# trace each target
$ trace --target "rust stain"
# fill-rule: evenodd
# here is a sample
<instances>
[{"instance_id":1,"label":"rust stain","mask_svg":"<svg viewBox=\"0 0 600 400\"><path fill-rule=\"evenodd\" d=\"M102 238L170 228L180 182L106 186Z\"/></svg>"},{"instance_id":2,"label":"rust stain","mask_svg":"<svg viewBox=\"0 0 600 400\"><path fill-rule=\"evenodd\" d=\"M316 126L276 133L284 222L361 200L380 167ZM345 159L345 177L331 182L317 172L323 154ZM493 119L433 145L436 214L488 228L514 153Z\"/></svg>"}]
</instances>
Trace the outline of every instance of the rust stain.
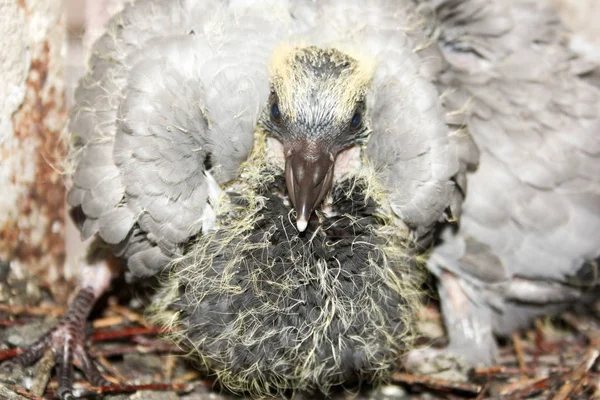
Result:
<instances>
[{"instance_id":1,"label":"rust stain","mask_svg":"<svg viewBox=\"0 0 600 400\"><path fill-rule=\"evenodd\" d=\"M26 0L17 0L17 5L22 8L22 9L27 10L27 7Z\"/></svg>"},{"instance_id":2,"label":"rust stain","mask_svg":"<svg viewBox=\"0 0 600 400\"><path fill-rule=\"evenodd\" d=\"M60 296L71 283L59 280L50 282L50 276L62 276L62 270L66 257L64 237L65 200L66 192L61 175L56 169L60 165L66 154L66 146L60 141L62 125L66 119L64 93L56 88L55 83L49 78L52 65L50 44L46 41L38 53L38 57L32 61L26 84L27 89L25 99L18 112L13 115L14 134L21 142L35 143L35 154L29 154L26 162L35 164L36 173L33 182L29 183L28 191L18 202L19 211L17 220L9 221L7 225L0 227L0 254L12 261L17 260L26 266L27 271L34 276L55 295L57 299L65 296ZM13 181L21 181L18 176L14 176Z\"/></svg>"}]
</instances>

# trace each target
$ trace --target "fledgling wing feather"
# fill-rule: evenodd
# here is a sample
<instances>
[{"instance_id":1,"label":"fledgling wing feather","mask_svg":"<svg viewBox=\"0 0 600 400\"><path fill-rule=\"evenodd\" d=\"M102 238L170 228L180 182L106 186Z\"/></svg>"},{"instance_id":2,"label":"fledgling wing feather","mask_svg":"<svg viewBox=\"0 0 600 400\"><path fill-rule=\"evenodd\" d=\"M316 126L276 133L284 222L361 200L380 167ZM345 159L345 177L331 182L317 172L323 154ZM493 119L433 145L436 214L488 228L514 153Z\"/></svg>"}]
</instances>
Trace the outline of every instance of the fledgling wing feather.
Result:
<instances>
[{"instance_id":1,"label":"fledgling wing feather","mask_svg":"<svg viewBox=\"0 0 600 400\"><path fill-rule=\"evenodd\" d=\"M420 51L424 44L421 21L410 2L382 1L324 1L318 3L315 26L319 27L316 38L312 39L316 45L334 46L351 54L367 64L372 63L374 68L373 79L367 101L372 133L366 148L365 156L378 172L378 177L387 193L391 208L401 221L416 234L417 239L425 245L436 223L445 218L445 212L458 194L451 178L457 173L459 166L450 137L451 133L444 120L444 112L438 100L440 94L432 83L439 66L435 57L423 57Z\"/></svg>"},{"instance_id":2,"label":"fledgling wing feather","mask_svg":"<svg viewBox=\"0 0 600 400\"><path fill-rule=\"evenodd\" d=\"M445 101L454 108L464 110L455 114L456 123L464 122L480 153L479 168L468 176L468 189L459 230L454 234L446 231L444 244L435 251L430 265L438 274L442 268L455 272L474 301L484 301L502 310L512 300L543 304L575 299L581 292L561 284L572 284L585 262L595 259L600 253L600 114L600 92L581 77L591 64L581 62L568 48L563 27L552 12L539 1L513 0L509 2L473 0L433 0L426 3L434 10L435 24L439 24L437 41L448 65L438 81L448 92ZM508 332L527 319L522 318L496 319L496 329Z\"/></svg>"},{"instance_id":3,"label":"fledgling wing feather","mask_svg":"<svg viewBox=\"0 0 600 400\"><path fill-rule=\"evenodd\" d=\"M269 86L266 66L273 46L290 27L288 5L284 1L258 5L253 2L243 2L140 0L128 6L108 24L107 33L94 45L87 75L82 80L75 96L75 107L71 116L70 131L76 139L74 160L76 164L69 201L72 206L80 206L85 216L82 231L85 238L96 234L113 246L118 255L127 258L130 272L140 276L150 275L160 269L175 255L179 254L184 243L210 225L212 214L208 196L215 186L233 179L240 164L252 149L253 133L260 110L267 98ZM273 15L260 12L264 6L271 7Z\"/></svg>"}]
</instances>

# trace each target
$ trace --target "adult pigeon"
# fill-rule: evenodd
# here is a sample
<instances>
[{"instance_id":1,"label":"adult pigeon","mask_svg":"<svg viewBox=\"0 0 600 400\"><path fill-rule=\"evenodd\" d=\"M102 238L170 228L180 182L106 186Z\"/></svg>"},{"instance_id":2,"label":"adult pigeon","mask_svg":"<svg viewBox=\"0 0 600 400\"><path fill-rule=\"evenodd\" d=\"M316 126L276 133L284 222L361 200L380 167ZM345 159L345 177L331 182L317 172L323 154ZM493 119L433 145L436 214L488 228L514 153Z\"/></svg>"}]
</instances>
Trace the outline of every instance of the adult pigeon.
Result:
<instances>
[{"instance_id":1,"label":"adult pigeon","mask_svg":"<svg viewBox=\"0 0 600 400\"><path fill-rule=\"evenodd\" d=\"M127 262L127 275L133 279L163 273L164 284L154 308L157 318L172 328L175 336L231 390L269 396L288 390L326 390L333 385L384 379L411 344L418 291L419 261L428 255L427 266L438 278L443 313L450 340L449 351L460 351L471 363L492 362L495 352L493 333L508 333L536 316L597 295L600 234L600 91L586 80L586 73L597 66L582 62L567 49L563 27L552 13L537 0L307 1L247 1L137 0L112 19L92 50L88 71L76 91L70 126L75 170L68 201L83 218L81 230L85 238L96 236ZM61 397L70 397L73 357L94 384L104 381L85 352L83 330L87 313L107 285L108 275L100 264L82 276L82 290L59 325L18 358L31 363L50 346L58 353Z\"/></svg>"}]
</instances>

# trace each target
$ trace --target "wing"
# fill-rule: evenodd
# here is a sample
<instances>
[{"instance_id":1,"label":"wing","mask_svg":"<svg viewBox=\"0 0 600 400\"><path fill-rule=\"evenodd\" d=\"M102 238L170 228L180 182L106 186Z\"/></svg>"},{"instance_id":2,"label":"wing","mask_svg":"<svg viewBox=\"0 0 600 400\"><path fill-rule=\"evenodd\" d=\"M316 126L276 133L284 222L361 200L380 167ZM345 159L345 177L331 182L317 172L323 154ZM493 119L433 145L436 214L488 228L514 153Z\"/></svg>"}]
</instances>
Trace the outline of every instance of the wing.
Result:
<instances>
[{"instance_id":1,"label":"wing","mask_svg":"<svg viewBox=\"0 0 600 400\"><path fill-rule=\"evenodd\" d=\"M436 223L445 218L445 212L459 194L452 180L459 167L451 138L452 134L444 119L444 111L439 100L440 94L432 82L439 68L438 58L426 56L423 51L427 39L423 36L422 23L410 2L386 1L320 1L315 13L317 34L309 40L320 46L334 46L373 66L374 72L371 90L367 98L372 133L365 150L366 160L375 167L380 182L385 191L391 210L399 222L409 228L421 244L428 241Z\"/></svg>"},{"instance_id":2,"label":"wing","mask_svg":"<svg viewBox=\"0 0 600 400\"><path fill-rule=\"evenodd\" d=\"M439 78L439 84L447 90L446 102L459 112L455 113L456 123L465 123L480 152L479 168L468 176L468 189L459 230L454 234L446 231L445 242L433 255L431 268L439 273L440 268L449 269L483 293L485 288L508 299L539 303L577 298L578 291L557 288L554 283L574 283L573 278L581 275L581 268L600 255L600 91L585 80L585 73L598 66L579 60L568 48L566 31L551 10L539 1L512 0L508 2L475 0L438 0L426 2L434 11L438 44L448 65Z\"/></svg>"},{"instance_id":3,"label":"wing","mask_svg":"<svg viewBox=\"0 0 600 400\"><path fill-rule=\"evenodd\" d=\"M253 2L141 0L129 5L107 25L107 31L93 47L88 72L77 89L69 128L74 140L74 162L73 187L69 194L69 205L81 208L85 217L82 228L84 238L97 234L114 248L116 254L127 259L130 272L138 276L150 275L162 268L171 258L180 254L185 243L210 225L212 213L208 194L218 185L234 178L238 167L251 151L257 117L268 96L269 85L266 66L273 46L292 29L289 7L285 2L266 2L258 6ZM264 7L269 7L274 13L263 13Z\"/></svg>"}]
</instances>

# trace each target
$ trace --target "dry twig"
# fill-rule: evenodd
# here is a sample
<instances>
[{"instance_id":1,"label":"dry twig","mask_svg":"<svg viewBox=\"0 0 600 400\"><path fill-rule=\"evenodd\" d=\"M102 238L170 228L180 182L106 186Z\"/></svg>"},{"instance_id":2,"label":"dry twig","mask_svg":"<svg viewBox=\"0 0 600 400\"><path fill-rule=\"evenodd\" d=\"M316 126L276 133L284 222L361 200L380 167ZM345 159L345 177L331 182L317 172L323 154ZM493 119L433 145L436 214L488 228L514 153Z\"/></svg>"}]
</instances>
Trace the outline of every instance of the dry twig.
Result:
<instances>
[{"instance_id":1,"label":"dry twig","mask_svg":"<svg viewBox=\"0 0 600 400\"><path fill-rule=\"evenodd\" d=\"M49 381L50 380L52 371L56 363L55 364L54 352L49 348L44 354L37 367L35 374L34 373L35 378L30 390L30 394L37 396L42 396Z\"/></svg>"},{"instance_id":2,"label":"dry twig","mask_svg":"<svg viewBox=\"0 0 600 400\"><path fill-rule=\"evenodd\" d=\"M553 398L553 400L566 400L570 394L574 392L588 373L598 357L600 356L600 350L596 349L590 349L583 362L568 375L566 382L562 386L558 392Z\"/></svg>"},{"instance_id":3,"label":"dry twig","mask_svg":"<svg viewBox=\"0 0 600 400\"><path fill-rule=\"evenodd\" d=\"M96 387L90 387L89 391L97 394L120 393L143 391L187 391L192 390L196 385L192 384L154 383L149 384L131 385L116 385Z\"/></svg>"},{"instance_id":4,"label":"dry twig","mask_svg":"<svg viewBox=\"0 0 600 400\"><path fill-rule=\"evenodd\" d=\"M13 315L23 315L42 316L46 316L59 317L66 313L66 309L62 307L54 306L28 306L20 305L4 304L0 304L0 312L4 312Z\"/></svg>"},{"instance_id":5,"label":"dry twig","mask_svg":"<svg viewBox=\"0 0 600 400\"><path fill-rule=\"evenodd\" d=\"M148 327L129 327L124 329L113 331L97 331L93 333L90 337L91 340L95 342L102 341L106 341L118 339L128 338L132 336L141 335L155 335L160 334L165 332L162 328L154 327L146 328Z\"/></svg>"},{"instance_id":6,"label":"dry twig","mask_svg":"<svg viewBox=\"0 0 600 400\"><path fill-rule=\"evenodd\" d=\"M416 375L405 373L394 373L392 376L392 381L396 383L403 383L416 385L417 384L422 385L428 388L440 391L448 392L451 391L458 391L471 394L478 394L482 391L483 387L480 385L468 383L458 382L435 378L425 375Z\"/></svg>"},{"instance_id":7,"label":"dry twig","mask_svg":"<svg viewBox=\"0 0 600 400\"><path fill-rule=\"evenodd\" d=\"M537 377L505 385L500 388L499 391L500 396L513 396L516 398L522 398L533 393L546 389L549 385L551 381L550 375L545 377Z\"/></svg>"}]
</instances>

